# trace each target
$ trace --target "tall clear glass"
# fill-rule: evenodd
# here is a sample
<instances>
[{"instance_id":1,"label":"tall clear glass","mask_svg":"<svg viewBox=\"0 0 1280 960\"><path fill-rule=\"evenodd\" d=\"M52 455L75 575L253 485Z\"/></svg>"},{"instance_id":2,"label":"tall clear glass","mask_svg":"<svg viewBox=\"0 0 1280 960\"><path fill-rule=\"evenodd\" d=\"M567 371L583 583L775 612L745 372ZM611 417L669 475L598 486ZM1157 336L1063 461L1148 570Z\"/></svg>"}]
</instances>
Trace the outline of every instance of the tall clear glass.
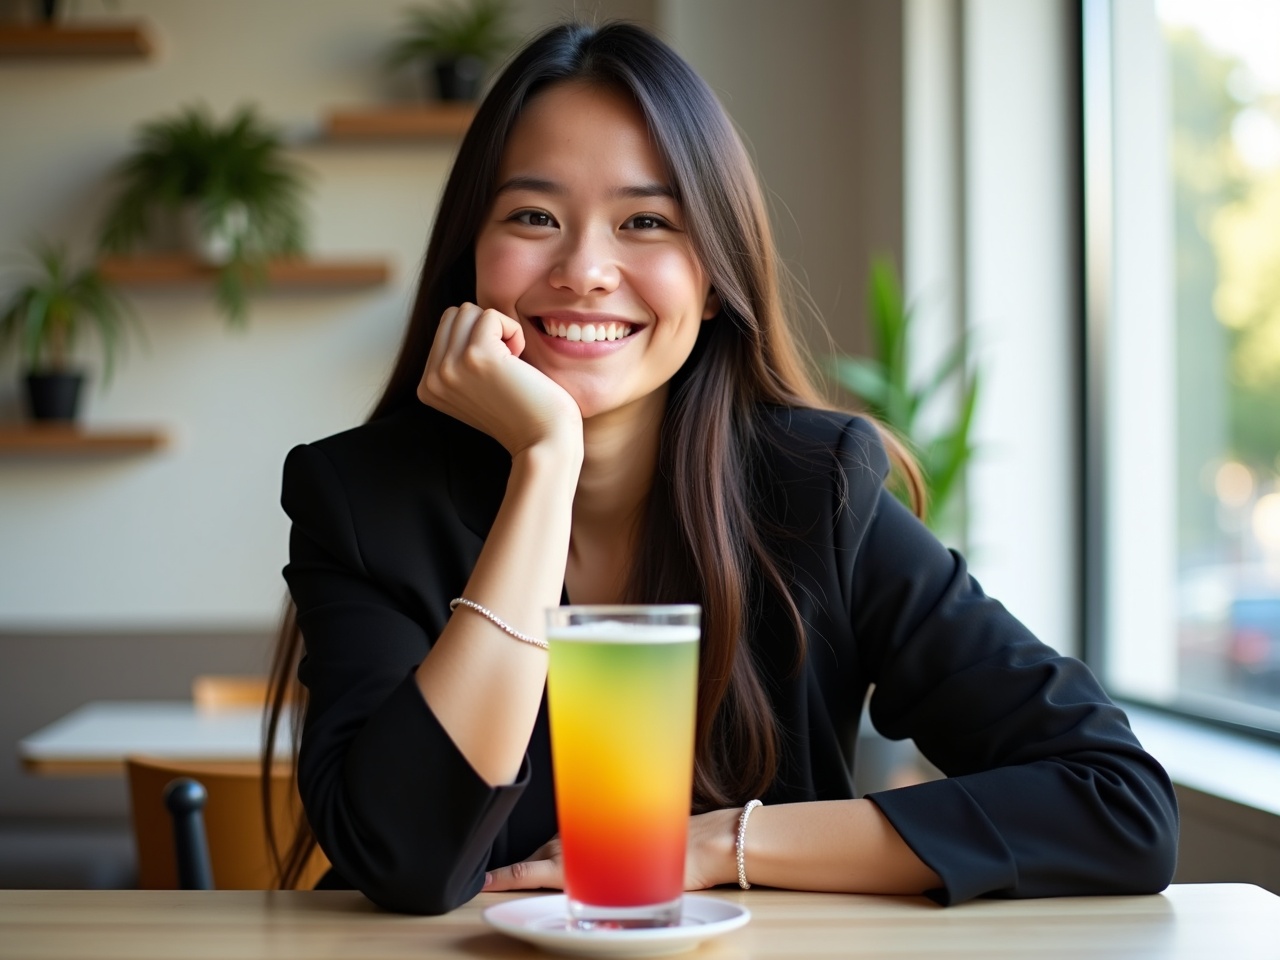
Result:
<instances>
[{"instance_id":1,"label":"tall clear glass","mask_svg":"<svg viewBox=\"0 0 1280 960\"><path fill-rule=\"evenodd\" d=\"M701 607L692 605L570 606L548 610L549 671L548 695L556 801L571 926L582 929L663 927L680 924L688 820L691 808L698 653Z\"/></svg>"}]
</instances>

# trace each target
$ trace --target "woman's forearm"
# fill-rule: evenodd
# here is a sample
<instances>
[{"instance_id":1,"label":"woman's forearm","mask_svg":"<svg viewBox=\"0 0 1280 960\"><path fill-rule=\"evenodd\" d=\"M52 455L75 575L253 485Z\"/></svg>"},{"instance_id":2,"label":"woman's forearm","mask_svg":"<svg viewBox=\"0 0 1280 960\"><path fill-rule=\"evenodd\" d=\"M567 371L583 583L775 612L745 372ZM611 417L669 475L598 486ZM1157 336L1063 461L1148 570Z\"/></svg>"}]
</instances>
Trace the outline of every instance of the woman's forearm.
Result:
<instances>
[{"instance_id":1,"label":"woman's forearm","mask_svg":"<svg viewBox=\"0 0 1280 960\"><path fill-rule=\"evenodd\" d=\"M483 779L494 785L512 782L518 773L540 705L546 675L547 655L543 650L513 638L478 614L459 608L416 673L425 701L466 759ZM581 441L570 440L527 449L514 457L506 494L466 588L464 596L488 608L520 632L544 636L545 609L559 604L567 560L573 500L582 459Z\"/></svg>"},{"instance_id":2,"label":"woman's forearm","mask_svg":"<svg viewBox=\"0 0 1280 960\"><path fill-rule=\"evenodd\" d=\"M894 894L918 894L941 885L939 876L919 859L873 802L864 799L783 804L759 807L749 817L743 852L747 878L752 885L812 891ZM705 829L696 827L704 851L701 855L713 864L708 879L712 884L738 883L735 843L740 808L709 813Z\"/></svg>"}]
</instances>

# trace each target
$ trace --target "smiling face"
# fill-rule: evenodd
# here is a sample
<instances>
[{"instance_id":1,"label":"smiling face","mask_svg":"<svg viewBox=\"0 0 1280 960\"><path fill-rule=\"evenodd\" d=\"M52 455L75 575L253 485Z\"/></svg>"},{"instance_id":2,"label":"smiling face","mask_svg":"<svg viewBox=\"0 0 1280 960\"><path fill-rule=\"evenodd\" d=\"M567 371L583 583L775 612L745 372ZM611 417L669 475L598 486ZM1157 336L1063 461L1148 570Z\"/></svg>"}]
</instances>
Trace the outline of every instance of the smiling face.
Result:
<instances>
[{"instance_id":1,"label":"smiling face","mask_svg":"<svg viewBox=\"0 0 1280 960\"><path fill-rule=\"evenodd\" d=\"M527 346L521 357L565 388L578 404L585 419L642 405L662 408L667 383L691 353L702 322L717 313L718 304L693 249L669 179L641 112L627 96L611 89L571 82L550 87L529 103L508 140L499 171L496 194L476 241L477 304L505 313L523 325Z\"/></svg>"}]
</instances>

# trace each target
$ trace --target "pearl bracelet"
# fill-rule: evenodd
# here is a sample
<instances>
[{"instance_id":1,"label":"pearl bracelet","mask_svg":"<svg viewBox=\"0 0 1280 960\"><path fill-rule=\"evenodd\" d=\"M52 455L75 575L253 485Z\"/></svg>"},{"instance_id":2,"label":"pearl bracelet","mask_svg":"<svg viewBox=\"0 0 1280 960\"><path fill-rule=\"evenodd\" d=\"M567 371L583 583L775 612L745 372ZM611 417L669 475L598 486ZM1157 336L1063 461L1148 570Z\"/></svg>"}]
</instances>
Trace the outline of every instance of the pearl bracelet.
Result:
<instances>
[{"instance_id":1,"label":"pearl bracelet","mask_svg":"<svg viewBox=\"0 0 1280 960\"><path fill-rule=\"evenodd\" d=\"M738 882L741 889L748 890L751 886L747 879L745 865L745 838L748 820L752 812L755 808L763 805L759 799L752 799L744 807L739 817L735 848L738 876Z\"/></svg>"},{"instance_id":2,"label":"pearl bracelet","mask_svg":"<svg viewBox=\"0 0 1280 960\"><path fill-rule=\"evenodd\" d=\"M518 631L487 608L475 602L463 597L457 597L450 601L449 608L451 612L456 610L461 605L479 614L491 622L504 632L518 640L538 647L544 650L548 649L547 641Z\"/></svg>"}]
</instances>

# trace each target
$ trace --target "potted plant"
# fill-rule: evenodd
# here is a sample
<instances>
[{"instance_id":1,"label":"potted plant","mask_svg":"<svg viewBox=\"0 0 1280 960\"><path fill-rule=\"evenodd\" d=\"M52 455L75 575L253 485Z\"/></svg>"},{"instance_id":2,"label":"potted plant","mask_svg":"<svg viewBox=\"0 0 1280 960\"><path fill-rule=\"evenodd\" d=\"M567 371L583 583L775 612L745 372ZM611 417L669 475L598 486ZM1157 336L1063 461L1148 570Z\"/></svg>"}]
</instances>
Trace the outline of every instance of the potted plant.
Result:
<instances>
[{"instance_id":1,"label":"potted plant","mask_svg":"<svg viewBox=\"0 0 1280 960\"><path fill-rule=\"evenodd\" d=\"M477 99L488 67L512 45L515 37L508 31L509 7L507 0L452 0L429 8L413 8L407 11L403 35L392 45L387 54L388 64L393 67L426 60L432 63L439 99L447 101L468 101Z\"/></svg>"},{"instance_id":2,"label":"potted plant","mask_svg":"<svg viewBox=\"0 0 1280 960\"><path fill-rule=\"evenodd\" d=\"M873 261L868 292L869 314L874 349L872 357L834 357L830 368L838 384L862 402L870 413L906 442L918 457L925 481L929 524L938 533L955 534L961 529L952 499L965 468L974 453L971 432L980 379L977 371L968 371L967 343L959 341L936 369L923 376L918 386L912 381L909 354L912 311L906 308L894 269L887 260ZM934 397L947 388L957 388L960 400L949 422L935 431L925 431L919 416ZM905 491L894 492L905 500Z\"/></svg>"},{"instance_id":3,"label":"potted plant","mask_svg":"<svg viewBox=\"0 0 1280 960\"><path fill-rule=\"evenodd\" d=\"M73 363L74 350L86 331L95 330L102 349L104 360L103 386L110 384L116 356L133 315L126 301L91 267L73 271L65 246L38 240L31 245L39 268L15 290L0 314L0 349L16 348L24 368L29 413L33 419L45 421L74 421L85 373Z\"/></svg>"},{"instance_id":4,"label":"potted plant","mask_svg":"<svg viewBox=\"0 0 1280 960\"><path fill-rule=\"evenodd\" d=\"M253 106L240 107L225 124L219 124L204 107L195 106L143 125L135 149L117 168L122 187L106 217L101 234L101 247L108 252L128 252L164 228L177 229L185 245L206 262L218 266L217 302L234 324L244 322L249 290L264 280L267 261L274 256L300 254L304 248L303 197L306 184L300 168L286 157L280 136L260 120Z\"/></svg>"}]
</instances>

